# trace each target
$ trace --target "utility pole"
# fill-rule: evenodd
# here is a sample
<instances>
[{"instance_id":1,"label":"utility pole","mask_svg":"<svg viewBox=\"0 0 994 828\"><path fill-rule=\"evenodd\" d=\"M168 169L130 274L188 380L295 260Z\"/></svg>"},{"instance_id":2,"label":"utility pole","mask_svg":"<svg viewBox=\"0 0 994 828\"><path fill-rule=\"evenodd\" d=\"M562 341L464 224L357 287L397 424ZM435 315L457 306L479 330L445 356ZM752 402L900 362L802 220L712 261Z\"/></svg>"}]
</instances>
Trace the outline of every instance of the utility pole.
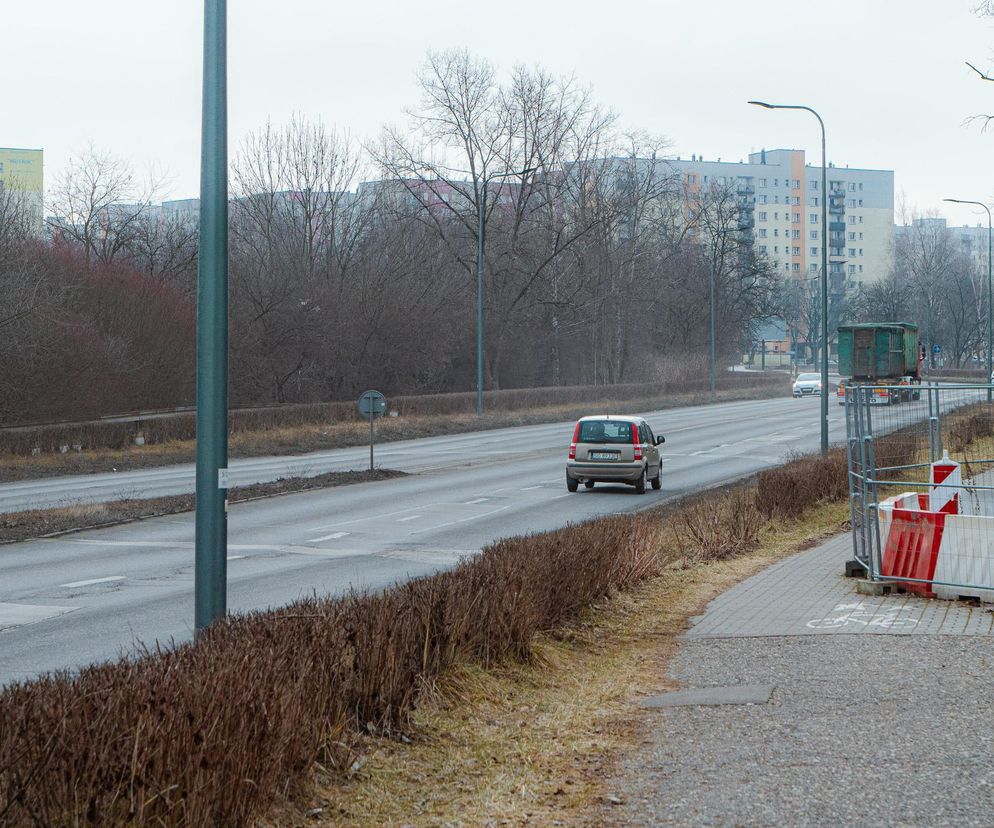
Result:
<instances>
[{"instance_id":1,"label":"utility pole","mask_svg":"<svg viewBox=\"0 0 994 828\"><path fill-rule=\"evenodd\" d=\"M226 498L228 451L227 441L228 365L228 219L227 184L226 29L226 0L204 0L204 26L200 227L198 266L196 400L195 630L199 633L226 614L227 502Z\"/></svg>"},{"instance_id":2,"label":"utility pole","mask_svg":"<svg viewBox=\"0 0 994 828\"><path fill-rule=\"evenodd\" d=\"M792 105L772 104L754 100L747 103L769 109L780 109L803 110L813 114L818 120L821 130L822 166L822 237L821 324L821 347L822 351L821 362L821 452L824 457L828 451L828 322L828 205L826 139L825 126L821 117L813 108L803 105Z\"/></svg>"}]
</instances>

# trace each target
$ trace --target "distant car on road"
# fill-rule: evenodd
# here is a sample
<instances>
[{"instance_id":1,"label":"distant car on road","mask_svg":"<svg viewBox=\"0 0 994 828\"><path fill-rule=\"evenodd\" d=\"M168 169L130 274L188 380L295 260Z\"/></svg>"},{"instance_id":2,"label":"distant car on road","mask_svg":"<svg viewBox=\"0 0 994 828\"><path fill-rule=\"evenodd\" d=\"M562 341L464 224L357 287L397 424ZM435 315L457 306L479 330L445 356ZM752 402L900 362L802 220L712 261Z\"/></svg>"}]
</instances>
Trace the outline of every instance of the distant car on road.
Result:
<instances>
[{"instance_id":1,"label":"distant car on road","mask_svg":"<svg viewBox=\"0 0 994 828\"><path fill-rule=\"evenodd\" d=\"M566 482L568 491L576 492L581 482L589 490L598 482L626 483L634 486L638 494L645 493L647 480L655 490L661 489L661 460L658 448L665 441L664 437L655 435L646 421L637 417L613 415L595 415L582 418L575 425L566 467Z\"/></svg>"},{"instance_id":2,"label":"distant car on road","mask_svg":"<svg viewBox=\"0 0 994 828\"><path fill-rule=\"evenodd\" d=\"M907 376L902 376L899 382L901 399L903 401L920 400L921 396L920 386L920 382L916 381L915 377L909 375Z\"/></svg>"},{"instance_id":3,"label":"distant car on road","mask_svg":"<svg viewBox=\"0 0 994 828\"><path fill-rule=\"evenodd\" d=\"M804 396L810 396L820 394L822 386L820 374L814 373L803 373L798 375L793 385L793 397L798 398Z\"/></svg>"}]
</instances>

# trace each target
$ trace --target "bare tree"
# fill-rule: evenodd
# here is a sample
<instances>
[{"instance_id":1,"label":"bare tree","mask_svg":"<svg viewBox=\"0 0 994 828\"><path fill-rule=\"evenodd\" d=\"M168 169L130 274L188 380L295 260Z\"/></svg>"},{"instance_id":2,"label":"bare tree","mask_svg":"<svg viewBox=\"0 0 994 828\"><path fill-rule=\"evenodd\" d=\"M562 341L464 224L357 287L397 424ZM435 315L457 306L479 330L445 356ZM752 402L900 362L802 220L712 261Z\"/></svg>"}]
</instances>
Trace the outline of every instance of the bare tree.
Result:
<instances>
[{"instance_id":1,"label":"bare tree","mask_svg":"<svg viewBox=\"0 0 994 828\"><path fill-rule=\"evenodd\" d=\"M79 249L87 263L110 264L130 250L144 220L151 211L162 184L161 177L151 177L142 183L127 162L91 145L76 156L70 158L66 168L57 178L49 197L50 218L49 227L53 236Z\"/></svg>"}]
</instances>

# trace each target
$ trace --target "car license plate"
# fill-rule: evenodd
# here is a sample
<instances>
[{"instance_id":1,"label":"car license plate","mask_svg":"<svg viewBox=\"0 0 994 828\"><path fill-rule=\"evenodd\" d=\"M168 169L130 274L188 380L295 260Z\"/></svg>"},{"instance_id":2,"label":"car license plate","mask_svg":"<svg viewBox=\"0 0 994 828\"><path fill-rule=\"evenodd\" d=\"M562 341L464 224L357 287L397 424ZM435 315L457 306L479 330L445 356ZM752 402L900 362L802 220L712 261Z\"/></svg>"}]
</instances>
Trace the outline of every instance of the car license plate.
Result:
<instances>
[{"instance_id":1,"label":"car license plate","mask_svg":"<svg viewBox=\"0 0 994 828\"><path fill-rule=\"evenodd\" d=\"M619 452L595 452L590 452L590 458L594 460L616 460L619 456Z\"/></svg>"}]
</instances>

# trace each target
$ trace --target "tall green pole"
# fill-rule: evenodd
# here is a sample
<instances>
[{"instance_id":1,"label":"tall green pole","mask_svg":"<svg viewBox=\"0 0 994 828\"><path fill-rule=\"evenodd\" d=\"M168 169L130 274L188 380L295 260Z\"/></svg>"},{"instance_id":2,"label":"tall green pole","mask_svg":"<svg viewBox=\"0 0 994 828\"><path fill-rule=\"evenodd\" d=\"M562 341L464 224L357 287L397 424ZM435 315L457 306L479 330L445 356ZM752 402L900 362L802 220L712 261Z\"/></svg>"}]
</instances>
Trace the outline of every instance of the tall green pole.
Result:
<instances>
[{"instance_id":1,"label":"tall green pole","mask_svg":"<svg viewBox=\"0 0 994 828\"><path fill-rule=\"evenodd\" d=\"M827 235L829 195L827 188L826 136L824 123L821 117L813 108L803 105L792 105L772 104L754 100L747 103L769 109L780 109L803 110L813 114L817 119L821 128L822 164L822 252L821 305L821 346L822 350L821 361L821 455L827 455L829 442L828 413L828 341L828 241Z\"/></svg>"},{"instance_id":2,"label":"tall green pole","mask_svg":"<svg viewBox=\"0 0 994 828\"><path fill-rule=\"evenodd\" d=\"M195 594L195 628L198 633L226 614L226 553L227 547L226 490L221 488L219 470L227 470L228 294L227 114L226 107L226 0L205 0L200 221L197 321Z\"/></svg>"}]
</instances>

